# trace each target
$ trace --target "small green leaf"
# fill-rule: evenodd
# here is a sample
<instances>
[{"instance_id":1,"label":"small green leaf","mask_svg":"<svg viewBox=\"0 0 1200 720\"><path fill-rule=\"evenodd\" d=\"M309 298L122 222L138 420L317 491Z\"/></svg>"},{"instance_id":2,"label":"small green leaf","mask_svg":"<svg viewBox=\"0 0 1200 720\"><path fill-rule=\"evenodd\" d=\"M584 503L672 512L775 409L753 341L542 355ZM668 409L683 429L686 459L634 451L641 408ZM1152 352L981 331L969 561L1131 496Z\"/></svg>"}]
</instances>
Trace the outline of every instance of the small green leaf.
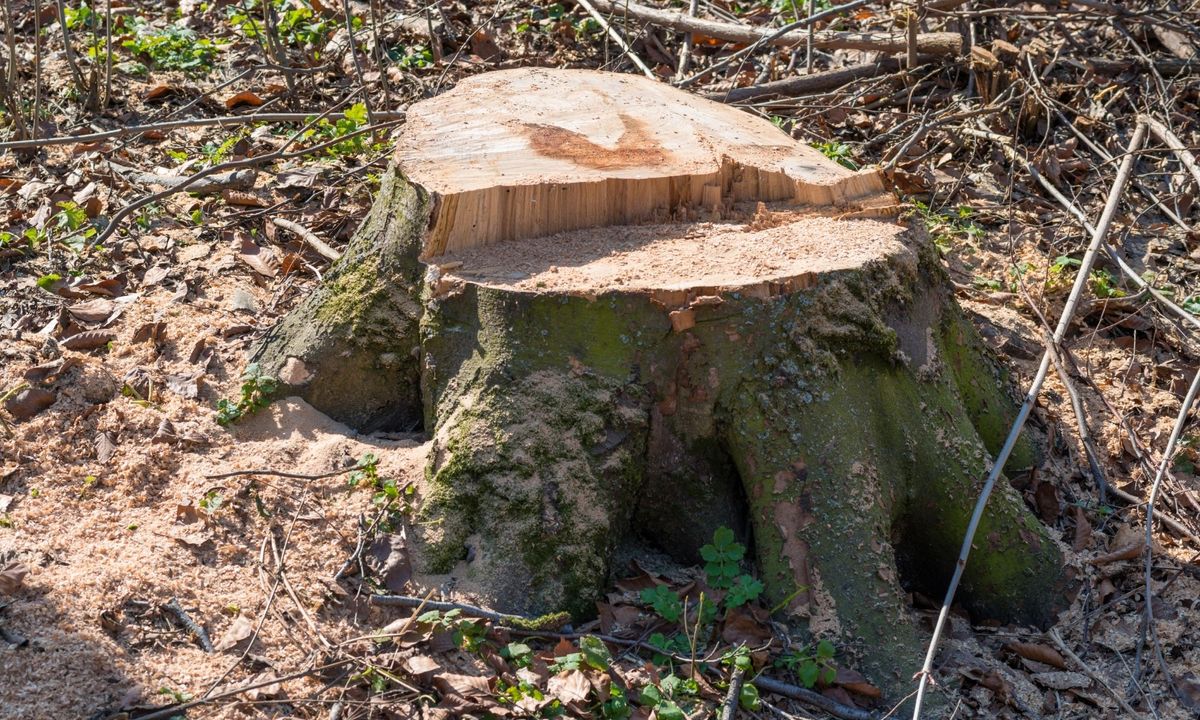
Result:
<instances>
[{"instance_id":1,"label":"small green leaf","mask_svg":"<svg viewBox=\"0 0 1200 720\"><path fill-rule=\"evenodd\" d=\"M739 696L739 704L742 709L747 711L754 712L758 711L761 706L761 701L758 689L751 683L748 682L743 684Z\"/></svg>"},{"instance_id":2,"label":"small green leaf","mask_svg":"<svg viewBox=\"0 0 1200 720\"><path fill-rule=\"evenodd\" d=\"M816 651L818 658L826 659L830 659L834 657L836 653L836 649L834 645L827 640L822 640L818 643Z\"/></svg>"},{"instance_id":3,"label":"small green leaf","mask_svg":"<svg viewBox=\"0 0 1200 720\"><path fill-rule=\"evenodd\" d=\"M611 663L612 657L609 650L601 639L588 635L581 638L579 642L580 648L588 665L594 669L603 671L608 669Z\"/></svg>"}]
</instances>

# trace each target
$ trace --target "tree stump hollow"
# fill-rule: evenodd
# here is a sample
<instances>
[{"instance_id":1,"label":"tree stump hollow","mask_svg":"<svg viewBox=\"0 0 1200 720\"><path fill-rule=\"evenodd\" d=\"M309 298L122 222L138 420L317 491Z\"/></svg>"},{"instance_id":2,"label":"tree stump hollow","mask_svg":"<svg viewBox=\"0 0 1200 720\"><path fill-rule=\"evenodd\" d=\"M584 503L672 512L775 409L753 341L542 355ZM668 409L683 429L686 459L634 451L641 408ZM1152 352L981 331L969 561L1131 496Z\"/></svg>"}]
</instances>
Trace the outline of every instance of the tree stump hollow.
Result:
<instances>
[{"instance_id":1,"label":"tree stump hollow","mask_svg":"<svg viewBox=\"0 0 1200 720\"><path fill-rule=\"evenodd\" d=\"M256 351L256 360L319 409L360 429L424 427L434 438L414 532L425 571L454 574L500 611L535 613L564 610L586 617L609 584L617 550L634 537L690 563L718 526L730 526L749 544L770 605L817 635L841 639L873 682L898 691L920 665L922 642L905 593L944 593L983 475L1015 412L1006 377L957 306L935 251L921 234L887 217L895 202L877 173L843 169L764 120L639 77L584 71L525 69L482 74L414 107L372 213L322 285L272 331ZM983 520L959 596L975 617L1038 624L1052 620L1064 580L1059 547L1008 486L998 489ZM1034 450L1025 442L1013 456L1013 468L1033 464Z\"/></svg>"}]
</instances>

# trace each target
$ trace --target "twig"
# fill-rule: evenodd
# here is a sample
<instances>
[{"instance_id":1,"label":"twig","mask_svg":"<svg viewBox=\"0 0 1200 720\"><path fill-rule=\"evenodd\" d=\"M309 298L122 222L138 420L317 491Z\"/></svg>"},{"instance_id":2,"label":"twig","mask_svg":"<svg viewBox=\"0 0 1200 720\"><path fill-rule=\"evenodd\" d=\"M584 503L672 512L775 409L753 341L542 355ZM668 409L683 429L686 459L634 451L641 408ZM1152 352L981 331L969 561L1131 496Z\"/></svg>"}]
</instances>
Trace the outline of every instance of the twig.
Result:
<instances>
[{"instance_id":1,"label":"twig","mask_svg":"<svg viewBox=\"0 0 1200 720\"><path fill-rule=\"evenodd\" d=\"M919 720L927 683L932 674L932 668L938 642L967 562L976 531L995 483L1001 473L1039 394L1051 361L1051 353L1047 350L1043 355L1037 372L1005 442L997 456L981 491L968 525L953 575L946 593L922 668L918 674L918 691L912 719ZM1111 189L1100 219L1080 266L1073 286L1053 335L1052 342L1056 345L1060 344L1069 326L1083 290L1087 285L1097 254L1106 236L1133 168L1134 160L1146 137L1147 125L1138 123Z\"/></svg>"},{"instance_id":2,"label":"twig","mask_svg":"<svg viewBox=\"0 0 1200 720\"><path fill-rule=\"evenodd\" d=\"M686 75L690 63L693 40L693 32L686 32L684 38L683 43L681 47L677 72L675 77L676 81L682 80ZM690 0L688 12L688 17L696 17L698 9L698 0Z\"/></svg>"},{"instance_id":3,"label":"twig","mask_svg":"<svg viewBox=\"0 0 1200 720\"><path fill-rule=\"evenodd\" d=\"M774 81L706 95L711 99L732 103L743 102L769 96L781 96L790 97L837 88L859 79L875 77L902 69L899 61L889 58L884 58L877 62L862 64Z\"/></svg>"},{"instance_id":4,"label":"twig","mask_svg":"<svg viewBox=\"0 0 1200 720\"><path fill-rule=\"evenodd\" d=\"M761 675L751 681L761 690L797 700L828 713L843 720L876 720L876 713L848 706L833 700L813 691Z\"/></svg>"},{"instance_id":5,"label":"twig","mask_svg":"<svg viewBox=\"0 0 1200 720\"><path fill-rule=\"evenodd\" d=\"M186 630L194 636L204 650L209 653L214 652L214 647L205 629L194 621L187 613L180 604L177 598L172 597L170 601L163 606L167 610L172 613Z\"/></svg>"},{"instance_id":6,"label":"twig","mask_svg":"<svg viewBox=\"0 0 1200 720\"><path fill-rule=\"evenodd\" d=\"M252 690L304 677L330 669L356 662L357 658L345 658L279 677L275 677L242 686L187 702L173 705L145 714L138 714L138 720L166 720L183 714L186 710L208 704Z\"/></svg>"},{"instance_id":7,"label":"twig","mask_svg":"<svg viewBox=\"0 0 1200 720\"><path fill-rule=\"evenodd\" d=\"M671 28L678 31L699 33L706 36L739 43L751 43L790 47L807 42L807 34L793 32L812 25L820 19L850 9L851 3L803 18L776 30L691 17L681 13L653 8L622 0L585 0L605 12ZM823 49L854 49L883 52L904 52L908 46L908 36L902 32L823 32L813 35L813 47ZM956 55L962 50L961 36L950 32L920 33L916 42L919 53L934 55Z\"/></svg>"},{"instance_id":8,"label":"twig","mask_svg":"<svg viewBox=\"0 0 1200 720\"><path fill-rule=\"evenodd\" d=\"M728 690L721 709L720 720L736 720L740 699L740 695L745 673L744 669L737 667L734 671L730 679Z\"/></svg>"},{"instance_id":9,"label":"twig","mask_svg":"<svg viewBox=\"0 0 1200 720\"><path fill-rule=\"evenodd\" d=\"M298 138L303 131L296 133L281 149L266 154L219 164L210 167L193 174L180 184L156 193L144 196L121 208L111 217L107 226L91 240L88 247L93 247L104 242L116 232L121 222L141 208L176 193L185 191L202 179L224 171L259 166L277 161L308 155L340 143L356 136L377 131L381 128L397 124L400 120L365 126L344 135L297 151L287 152L287 148ZM332 108L324 113L332 112Z\"/></svg>"},{"instance_id":10,"label":"twig","mask_svg":"<svg viewBox=\"0 0 1200 720\"><path fill-rule=\"evenodd\" d=\"M253 187L257 174L252 168L217 175L191 185L187 191L202 194L218 192L227 189L248 189ZM108 160L109 165L116 170L126 174L125 179L140 184L157 185L169 188L182 184L188 180L188 176L168 175L159 175L138 170Z\"/></svg>"},{"instance_id":11,"label":"twig","mask_svg":"<svg viewBox=\"0 0 1200 720\"><path fill-rule=\"evenodd\" d=\"M358 463L352 466L319 474L305 474L265 469L239 470L205 476L206 479L223 479L232 477L252 475L263 475L304 480L318 480L341 475L358 470L362 470L365 466Z\"/></svg>"},{"instance_id":12,"label":"twig","mask_svg":"<svg viewBox=\"0 0 1200 720\"><path fill-rule=\"evenodd\" d=\"M398 595L369 595L369 603L378 605L414 608L422 607L443 612L457 610L468 616L487 620L497 623L513 623L527 627L533 621L525 616L500 613L468 604L434 601L418 597Z\"/></svg>"},{"instance_id":13,"label":"twig","mask_svg":"<svg viewBox=\"0 0 1200 720\"><path fill-rule=\"evenodd\" d=\"M81 135L67 136L57 136L38 139L17 140L0 143L0 152L11 150L26 149L54 145L95 142L118 137L141 134L152 131L163 131L188 127L265 122L306 122L316 116L321 115L322 111L296 113L269 113L223 116L208 118L193 118L122 127L116 129ZM404 119L404 112L377 112L376 117L382 122Z\"/></svg>"},{"instance_id":14,"label":"twig","mask_svg":"<svg viewBox=\"0 0 1200 720\"><path fill-rule=\"evenodd\" d=\"M650 69L633 50L627 42L589 0L574 0L577 4L585 10L596 20L609 36L622 50L634 65L647 77L652 80L659 80Z\"/></svg>"},{"instance_id":15,"label":"twig","mask_svg":"<svg viewBox=\"0 0 1200 720\"><path fill-rule=\"evenodd\" d=\"M1124 700L1120 694L1108 685L1104 678L1093 670L1072 650L1065 643L1059 635L1056 629L1051 629L1048 634L1059 650L1080 668L1085 674L1104 688L1116 701L1121 708L1127 713L1127 717L1141 720L1142 716Z\"/></svg>"},{"instance_id":16,"label":"twig","mask_svg":"<svg viewBox=\"0 0 1200 720\"><path fill-rule=\"evenodd\" d=\"M332 262L338 261L342 254L320 239L315 233L296 222L279 217L274 217L270 219L272 224L289 231L298 236L316 252Z\"/></svg>"}]
</instances>

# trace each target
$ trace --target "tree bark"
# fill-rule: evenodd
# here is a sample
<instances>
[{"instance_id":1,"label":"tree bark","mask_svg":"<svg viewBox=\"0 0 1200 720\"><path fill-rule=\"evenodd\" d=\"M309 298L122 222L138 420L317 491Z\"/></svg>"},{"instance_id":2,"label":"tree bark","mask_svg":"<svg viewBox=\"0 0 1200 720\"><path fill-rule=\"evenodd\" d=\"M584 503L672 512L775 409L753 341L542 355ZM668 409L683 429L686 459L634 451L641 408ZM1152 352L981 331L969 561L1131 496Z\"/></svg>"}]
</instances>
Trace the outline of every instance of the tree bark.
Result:
<instances>
[{"instance_id":1,"label":"tree bark","mask_svg":"<svg viewBox=\"0 0 1200 720\"><path fill-rule=\"evenodd\" d=\"M921 662L923 638L905 599L912 589L939 598L947 583L989 458L1002 442L1015 408L1007 376L958 309L936 253L920 233L856 214L877 214L877 176L850 173L763 129L766 144L722 150L713 138L697 143L707 155L687 156L667 122L636 139L624 119L602 131L566 115L556 121L575 132L549 148L533 139L496 143L512 153L440 156L436 163L414 160L431 137L459 147L481 131L463 120L462 139L435 118L407 133L370 216L320 289L281 323L255 353L268 373L302 363L304 372L283 373L291 388L336 418L365 429L422 416L433 443L413 530L417 563L427 574L451 573L501 612L590 614L610 584L619 547L637 539L691 564L717 527L730 526L749 544L770 605L817 636L840 638L872 682L899 693ZM1057 544L1013 489L1004 486L992 498L958 597L976 618L1042 625L1053 619L1067 584ZM627 260L597 227L632 225L661 243L740 227L756 201L759 206L737 242L774 244L827 227L829 235L797 252L793 270L757 277L750 268L720 282L686 275L710 259L680 256L677 279L569 285L563 275L607 272ZM581 88L610 80L552 70L482 75L453 90L470 100L481 88L534 105L560 93L559 81ZM756 195L780 190L772 171L796 180L791 201L840 203L839 218L781 211L769 237L754 234L772 215ZM759 120L714 104L699 126L719 134L725 121L750 124L741 137L757 136ZM637 114L641 92L692 97L622 75L622 111ZM514 185L514 167L555 168L553 191ZM659 192L676 204L649 218L643 201ZM1010 462L1016 469L1034 464L1035 449L1024 441ZM523 249L520 273L498 260L502 247ZM476 181L480 166L506 178L499 191ZM461 98L443 96L409 111L441 111ZM754 167L727 164L732 151L756 158ZM643 158L648 172L615 164L630 155ZM538 88L532 98L504 84L529 81ZM549 259L534 256L536 243L562 251ZM605 116L604 108L583 101L588 117ZM586 166L564 174L563 156ZM496 126L514 127L493 105ZM581 207L587 222L560 217ZM535 239L551 221L558 236ZM604 155L615 141L626 154ZM472 219L469 206L492 215Z\"/></svg>"}]
</instances>

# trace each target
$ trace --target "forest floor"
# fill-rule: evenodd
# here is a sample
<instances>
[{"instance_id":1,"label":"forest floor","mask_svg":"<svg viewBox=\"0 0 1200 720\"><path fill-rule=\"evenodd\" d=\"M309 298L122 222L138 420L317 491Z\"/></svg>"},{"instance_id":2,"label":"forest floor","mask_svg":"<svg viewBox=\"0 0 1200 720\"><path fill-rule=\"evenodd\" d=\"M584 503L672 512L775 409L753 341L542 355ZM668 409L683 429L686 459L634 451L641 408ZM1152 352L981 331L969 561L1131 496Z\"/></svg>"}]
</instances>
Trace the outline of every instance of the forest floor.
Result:
<instances>
[{"instance_id":1,"label":"forest floor","mask_svg":"<svg viewBox=\"0 0 1200 720\"><path fill-rule=\"evenodd\" d=\"M412 576L398 523L424 465L425 439L414 432L359 436L297 400L280 400L234 423L220 424L217 403L242 394L247 348L318 281L366 212L408 105L476 72L529 65L639 71L581 4L507 0L325 4L317 0L263 0L45 5L5 0L0 97L3 141L35 140L0 148L0 417L0 718L554 716L715 717L745 659L761 688L743 693L744 717L882 716L901 698L880 698L837 647L792 634L753 605L711 638L689 638L642 598L659 581L693 598L700 569L630 569L586 626L529 631L471 608L472 597ZM1155 0L1059 2L858 2L819 21L821 30L902 33L911 11L920 29L959 32L975 46L968 57L922 56L911 70L884 63L825 87L772 90L769 82L805 75L806 47L748 47L697 32L682 73L683 32L609 15L636 55L664 82L714 68L688 87L762 115L841 163L885 166L912 223L926 227L981 334L1027 388L1088 241L1080 224L1029 171L1033 169L1094 223L1140 113L1166 124L1190 149L1200 145L1200 9ZM1066 374L1052 372L1031 421L1046 450L1044 463L1011 480L1061 541L1082 584L1070 608L1052 630L972 625L955 614L936 674L939 703L960 717L1188 717L1200 713L1200 563L1200 429L1187 424L1154 509L1173 524L1154 529L1151 628L1145 625L1144 504L1199 361L1197 185L1179 158L1151 140L1109 235L1138 277L1181 310L1170 310L1106 257L1090 276L1084 303L1063 345ZM748 27L777 28L806 15L793 1L703 2L699 16ZM229 163L254 178L203 192L165 192L171 179ZM878 52L819 48L812 58L816 72L872 65ZM367 599L377 590L466 605L460 611L387 607ZM940 599L917 597L913 608L931 623ZM1096 468L1090 468L1081 426L1094 438ZM1100 495L1098 473L1115 491Z\"/></svg>"}]
</instances>

